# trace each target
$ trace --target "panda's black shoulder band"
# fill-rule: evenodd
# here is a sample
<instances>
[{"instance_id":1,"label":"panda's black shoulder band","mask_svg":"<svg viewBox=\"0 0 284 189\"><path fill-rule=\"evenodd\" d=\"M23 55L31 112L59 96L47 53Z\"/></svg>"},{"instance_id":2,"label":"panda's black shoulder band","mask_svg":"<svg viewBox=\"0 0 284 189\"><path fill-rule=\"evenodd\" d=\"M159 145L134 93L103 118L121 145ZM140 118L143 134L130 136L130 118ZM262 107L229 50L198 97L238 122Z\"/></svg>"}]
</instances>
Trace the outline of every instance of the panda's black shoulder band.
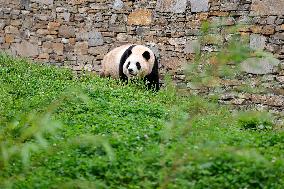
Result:
<instances>
[{"instance_id":1,"label":"panda's black shoulder band","mask_svg":"<svg viewBox=\"0 0 284 189\"><path fill-rule=\"evenodd\" d=\"M159 91L160 87L159 78L159 71L158 64L159 66L158 60L155 55L155 60L154 65L152 69L152 72L149 74L145 76L144 80L148 82L148 89L154 89L155 91Z\"/></svg>"},{"instance_id":2,"label":"panda's black shoulder band","mask_svg":"<svg viewBox=\"0 0 284 189\"><path fill-rule=\"evenodd\" d=\"M120 60L119 69L119 78L122 80L127 80L127 76L123 73L123 66L128 57L132 54L132 49L137 45L132 45L127 49L126 49L122 56Z\"/></svg>"}]
</instances>

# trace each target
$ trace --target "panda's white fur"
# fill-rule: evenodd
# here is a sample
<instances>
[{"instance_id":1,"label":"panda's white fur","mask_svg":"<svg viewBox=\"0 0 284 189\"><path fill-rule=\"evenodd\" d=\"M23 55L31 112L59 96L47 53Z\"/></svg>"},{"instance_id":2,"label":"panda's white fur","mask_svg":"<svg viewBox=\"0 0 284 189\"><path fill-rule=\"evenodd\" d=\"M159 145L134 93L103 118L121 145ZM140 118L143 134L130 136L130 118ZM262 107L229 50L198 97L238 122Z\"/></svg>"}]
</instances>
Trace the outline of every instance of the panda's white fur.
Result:
<instances>
[{"instance_id":1,"label":"panda's white fur","mask_svg":"<svg viewBox=\"0 0 284 189\"><path fill-rule=\"evenodd\" d=\"M114 78L119 78L119 70L120 60L123 54L131 45L132 44L128 44L126 45L122 45L124 46L117 47L112 50L105 55L102 61L102 70L101 75L104 76L110 76Z\"/></svg>"},{"instance_id":2,"label":"panda's white fur","mask_svg":"<svg viewBox=\"0 0 284 189\"><path fill-rule=\"evenodd\" d=\"M153 52L147 47L143 45L128 44L116 48L112 50L103 58L102 63L102 70L101 75L104 76L120 79L125 81L126 80L139 77L142 78L150 84L147 85L151 88L154 87L157 91L159 88L158 64L157 60Z\"/></svg>"}]
</instances>

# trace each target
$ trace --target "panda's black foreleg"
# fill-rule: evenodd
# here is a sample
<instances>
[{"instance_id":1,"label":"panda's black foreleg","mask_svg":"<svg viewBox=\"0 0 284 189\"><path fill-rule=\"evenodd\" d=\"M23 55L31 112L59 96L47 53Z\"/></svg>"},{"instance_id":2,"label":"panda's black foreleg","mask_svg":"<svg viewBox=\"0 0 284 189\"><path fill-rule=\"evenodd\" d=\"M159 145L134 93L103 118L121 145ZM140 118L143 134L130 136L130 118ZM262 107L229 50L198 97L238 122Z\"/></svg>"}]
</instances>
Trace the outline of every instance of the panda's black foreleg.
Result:
<instances>
[{"instance_id":1,"label":"panda's black foreleg","mask_svg":"<svg viewBox=\"0 0 284 189\"><path fill-rule=\"evenodd\" d=\"M127 86L128 82L128 78L126 77L120 77L120 79L119 79L121 83L126 84Z\"/></svg>"},{"instance_id":2,"label":"panda's black foreleg","mask_svg":"<svg viewBox=\"0 0 284 189\"><path fill-rule=\"evenodd\" d=\"M149 75L144 78L144 82L146 83L148 91L149 90L159 91L160 87L159 82L159 77L154 75Z\"/></svg>"},{"instance_id":3,"label":"panda's black foreleg","mask_svg":"<svg viewBox=\"0 0 284 189\"><path fill-rule=\"evenodd\" d=\"M153 68L151 73L144 78L144 82L145 81L147 82L147 86L149 90L159 91L160 87L159 78L159 76L158 61L156 57L155 56L155 60Z\"/></svg>"},{"instance_id":4,"label":"panda's black foreleg","mask_svg":"<svg viewBox=\"0 0 284 189\"><path fill-rule=\"evenodd\" d=\"M159 77L157 77L154 82L152 86L154 86L155 91L159 91L160 89Z\"/></svg>"},{"instance_id":5,"label":"panda's black foreleg","mask_svg":"<svg viewBox=\"0 0 284 189\"><path fill-rule=\"evenodd\" d=\"M148 88L153 89L155 91L159 91L160 87L159 83L159 79L156 79L154 80L150 83Z\"/></svg>"}]
</instances>

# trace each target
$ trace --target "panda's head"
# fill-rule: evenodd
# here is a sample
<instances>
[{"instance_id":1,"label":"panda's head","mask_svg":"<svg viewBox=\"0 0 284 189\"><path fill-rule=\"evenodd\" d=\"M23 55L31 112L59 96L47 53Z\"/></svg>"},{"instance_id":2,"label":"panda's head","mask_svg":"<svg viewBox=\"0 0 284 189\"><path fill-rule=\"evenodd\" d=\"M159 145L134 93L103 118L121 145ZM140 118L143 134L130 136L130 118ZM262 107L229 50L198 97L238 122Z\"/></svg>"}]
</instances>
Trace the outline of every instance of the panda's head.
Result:
<instances>
[{"instance_id":1,"label":"panda's head","mask_svg":"<svg viewBox=\"0 0 284 189\"><path fill-rule=\"evenodd\" d=\"M123 65L123 72L128 78L143 77L151 73L154 64L155 58L154 54L151 50L145 46L141 45L137 45L133 47L129 53L129 55Z\"/></svg>"}]
</instances>

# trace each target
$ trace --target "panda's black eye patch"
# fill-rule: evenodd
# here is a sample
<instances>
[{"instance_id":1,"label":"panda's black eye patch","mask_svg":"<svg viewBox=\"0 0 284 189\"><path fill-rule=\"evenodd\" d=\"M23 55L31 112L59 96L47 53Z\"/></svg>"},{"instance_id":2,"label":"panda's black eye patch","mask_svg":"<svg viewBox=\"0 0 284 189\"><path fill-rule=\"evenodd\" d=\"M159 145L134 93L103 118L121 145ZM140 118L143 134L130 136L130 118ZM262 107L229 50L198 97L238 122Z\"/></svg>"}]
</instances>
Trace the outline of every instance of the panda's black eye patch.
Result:
<instances>
[{"instance_id":1,"label":"panda's black eye patch","mask_svg":"<svg viewBox=\"0 0 284 189\"><path fill-rule=\"evenodd\" d=\"M139 62L136 62L136 66L139 71L141 68L141 66Z\"/></svg>"},{"instance_id":2,"label":"panda's black eye patch","mask_svg":"<svg viewBox=\"0 0 284 189\"><path fill-rule=\"evenodd\" d=\"M148 61L150 58L150 53L147 51L146 51L141 55Z\"/></svg>"},{"instance_id":3,"label":"panda's black eye patch","mask_svg":"<svg viewBox=\"0 0 284 189\"><path fill-rule=\"evenodd\" d=\"M130 65L130 62L128 62L126 66L127 69Z\"/></svg>"}]
</instances>

